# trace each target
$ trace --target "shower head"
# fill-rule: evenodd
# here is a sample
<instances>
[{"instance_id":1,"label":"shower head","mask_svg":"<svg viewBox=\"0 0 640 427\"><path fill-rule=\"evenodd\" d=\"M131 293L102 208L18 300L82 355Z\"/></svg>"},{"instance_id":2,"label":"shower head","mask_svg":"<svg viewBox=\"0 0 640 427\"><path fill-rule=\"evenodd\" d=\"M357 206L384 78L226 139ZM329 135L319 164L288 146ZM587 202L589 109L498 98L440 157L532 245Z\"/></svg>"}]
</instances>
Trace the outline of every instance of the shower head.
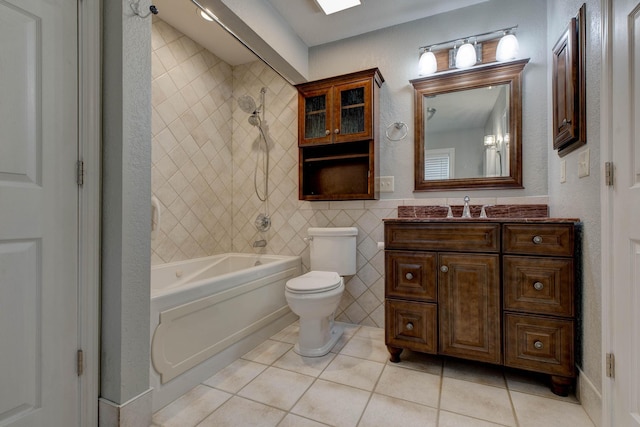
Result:
<instances>
[{"instance_id":1,"label":"shower head","mask_svg":"<svg viewBox=\"0 0 640 427\"><path fill-rule=\"evenodd\" d=\"M248 117L248 121L252 126L256 126L260 127L261 123L261 121L257 113L253 113Z\"/></svg>"},{"instance_id":2,"label":"shower head","mask_svg":"<svg viewBox=\"0 0 640 427\"><path fill-rule=\"evenodd\" d=\"M255 101L251 96L247 95L244 95L238 98L238 104L241 109L245 112L250 114L254 114L256 113L258 109L256 105Z\"/></svg>"}]
</instances>

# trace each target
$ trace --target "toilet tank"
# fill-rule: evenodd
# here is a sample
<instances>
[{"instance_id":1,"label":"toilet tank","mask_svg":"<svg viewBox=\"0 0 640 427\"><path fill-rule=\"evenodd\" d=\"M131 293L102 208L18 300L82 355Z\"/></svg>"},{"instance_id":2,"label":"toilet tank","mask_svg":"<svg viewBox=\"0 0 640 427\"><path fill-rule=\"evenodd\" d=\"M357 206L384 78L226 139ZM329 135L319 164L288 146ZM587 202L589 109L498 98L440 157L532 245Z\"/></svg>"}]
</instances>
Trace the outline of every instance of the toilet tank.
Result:
<instances>
[{"instance_id":1,"label":"toilet tank","mask_svg":"<svg viewBox=\"0 0 640 427\"><path fill-rule=\"evenodd\" d=\"M358 231L356 227L328 227L326 228L308 228L308 234L310 238L310 256L311 270L320 271L330 271L337 272L340 276L353 275L356 273L356 238Z\"/></svg>"}]
</instances>

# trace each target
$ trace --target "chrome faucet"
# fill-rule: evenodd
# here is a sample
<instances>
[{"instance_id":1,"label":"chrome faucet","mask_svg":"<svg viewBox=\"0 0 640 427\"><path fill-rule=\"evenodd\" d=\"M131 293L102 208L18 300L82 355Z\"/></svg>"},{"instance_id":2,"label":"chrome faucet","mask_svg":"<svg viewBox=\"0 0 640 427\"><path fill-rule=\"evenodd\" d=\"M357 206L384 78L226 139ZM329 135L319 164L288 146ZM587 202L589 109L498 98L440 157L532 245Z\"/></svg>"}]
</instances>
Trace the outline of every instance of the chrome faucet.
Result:
<instances>
[{"instance_id":1,"label":"chrome faucet","mask_svg":"<svg viewBox=\"0 0 640 427\"><path fill-rule=\"evenodd\" d=\"M494 206L495 205L488 204L487 205L483 205L481 211L480 218L488 218L486 211L486 207L487 208Z\"/></svg>"},{"instance_id":2,"label":"chrome faucet","mask_svg":"<svg viewBox=\"0 0 640 427\"><path fill-rule=\"evenodd\" d=\"M266 247L267 243L267 241L263 239L255 241L254 240L253 247Z\"/></svg>"},{"instance_id":3,"label":"chrome faucet","mask_svg":"<svg viewBox=\"0 0 640 427\"><path fill-rule=\"evenodd\" d=\"M469 196L465 196L464 199L464 205L463 212L461 217L464 218L471 218L469 203L470 199Z\"/></svg>"}]
</instances>

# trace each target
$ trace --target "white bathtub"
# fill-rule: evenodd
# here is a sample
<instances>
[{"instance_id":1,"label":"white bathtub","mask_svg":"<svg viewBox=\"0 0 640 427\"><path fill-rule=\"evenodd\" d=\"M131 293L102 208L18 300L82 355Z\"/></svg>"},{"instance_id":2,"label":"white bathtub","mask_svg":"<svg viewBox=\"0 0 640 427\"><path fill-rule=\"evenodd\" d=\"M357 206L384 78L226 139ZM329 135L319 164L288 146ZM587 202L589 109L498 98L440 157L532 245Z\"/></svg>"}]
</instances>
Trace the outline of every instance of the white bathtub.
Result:
<instances>
[{"instance_id":1,"label":"white bathtub","mask_svg":"<svg viewBox=\"0 0 640 427\"><path fill-rule=\"evenodd\" d=\"M301 274L301 257L230 253L186 261L153 266L151 270L151 369L150 382L153 389L153 411L157 410L169 403L296 319L289 309L284 296L284 290L286 281Z\"/></svg>"}]
</instances>

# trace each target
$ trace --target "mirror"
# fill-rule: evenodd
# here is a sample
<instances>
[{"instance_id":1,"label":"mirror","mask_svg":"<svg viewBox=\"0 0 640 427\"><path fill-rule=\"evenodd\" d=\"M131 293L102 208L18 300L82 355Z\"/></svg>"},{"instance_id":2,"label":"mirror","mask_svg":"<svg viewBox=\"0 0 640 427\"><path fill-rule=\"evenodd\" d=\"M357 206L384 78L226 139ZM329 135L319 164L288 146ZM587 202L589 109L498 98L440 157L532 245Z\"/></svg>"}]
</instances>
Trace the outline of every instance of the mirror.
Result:
<instances>
[{"instance_id":1,"label":"mirror","mask_svg":"<svg viewBox=\"0 0 640 427\"><path fill-rule=\"evenodd\" d=\"M522 81L522 72L529 59L505 63L496 63L464 70L443 73L411 81L415 94L415 191L509 188L522 188L522 103L521 99Z\"/></svg>"}]
</instances>

